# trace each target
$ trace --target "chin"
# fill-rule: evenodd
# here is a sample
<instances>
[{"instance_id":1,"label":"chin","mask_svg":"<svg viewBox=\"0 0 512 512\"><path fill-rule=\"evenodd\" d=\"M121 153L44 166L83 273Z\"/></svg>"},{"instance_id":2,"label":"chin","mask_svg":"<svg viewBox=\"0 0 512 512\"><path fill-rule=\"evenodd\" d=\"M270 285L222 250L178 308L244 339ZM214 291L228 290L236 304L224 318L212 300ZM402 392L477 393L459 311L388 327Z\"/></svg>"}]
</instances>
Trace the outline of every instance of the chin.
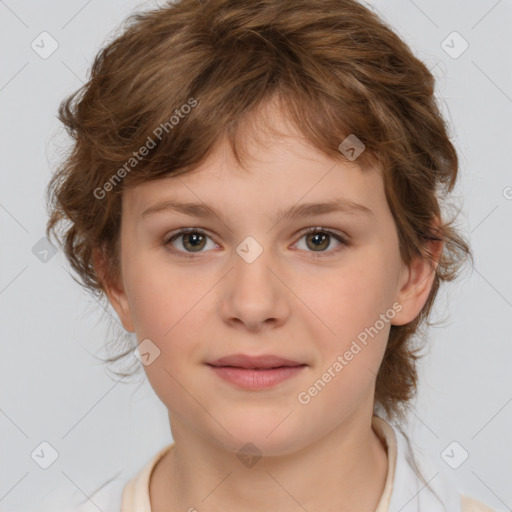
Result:
<instances>
[{"instance_id":1,"label":"chin","mask_svg":"<svg viewBox=\"0 0 512 512\"><path fill-rule=\"evenodd\" d=\"M219 432L221 437L216 439L223 448L232 452L238 455L249 455L280 456L292 453L302 448L304 444L303 433L299 428L295 429L293 425L287 424L288 418L283 422L282 415L279 420L271 422L272 426L268 426L270 423L261 421L257 422L253 421L241 420L230 425L224 425L231 436L225 431Z\"/></svg>"}]
</instances>

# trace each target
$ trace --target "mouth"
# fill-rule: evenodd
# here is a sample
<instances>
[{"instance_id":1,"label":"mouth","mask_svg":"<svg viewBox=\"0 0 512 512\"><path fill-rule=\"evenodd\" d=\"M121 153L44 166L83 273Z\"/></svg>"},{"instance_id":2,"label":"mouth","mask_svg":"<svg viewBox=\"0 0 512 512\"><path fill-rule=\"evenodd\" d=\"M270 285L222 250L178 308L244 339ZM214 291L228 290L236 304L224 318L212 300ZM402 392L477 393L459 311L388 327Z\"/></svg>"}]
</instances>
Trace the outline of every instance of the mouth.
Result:
<instances>
[{"instance_id":1,"label":"mouth","mask_svg":"<svg viewBox=\"0 0 512 512\"><path fill-rule=\"evenodd\" d=\"M297 368L308 365L304 364L290 365L286 365L271 367L246 367L227 365L215 365L208 363L206 364L213 368L219 369L224 368L230 368L242 370L255 371L270 371L280 369L288 369Z\"/></svg>"},{"instance_id":2,"label":"mouth","mask_svg":"<svg viewBox=\"0 0 512 512\"><path fill-rule=\"evenodd\" d=\"M288 368L302 366L308 366L304 363L300 362L274 355L270 354L252 356L244 354L234 354L229 356L223 357L207 364L214 367L229 367L242 369L261 370L270 370L280 368Z\"/></svg>"},{"instance_id":3,"label":"mouth","mask_svg":"<svg viewBox=\"0 0 512 512\"><path fill-rule=\"evenodd\" d=\"M220 379L239 389L257 391L272 388L300 374L308 365L288 361L287 364L266 362L266 364L257 366L253 363L248 363L246 360L245 366L241 366L222 364L218 362L214 364L206 363Z\"/></svg>"}]
</instances>

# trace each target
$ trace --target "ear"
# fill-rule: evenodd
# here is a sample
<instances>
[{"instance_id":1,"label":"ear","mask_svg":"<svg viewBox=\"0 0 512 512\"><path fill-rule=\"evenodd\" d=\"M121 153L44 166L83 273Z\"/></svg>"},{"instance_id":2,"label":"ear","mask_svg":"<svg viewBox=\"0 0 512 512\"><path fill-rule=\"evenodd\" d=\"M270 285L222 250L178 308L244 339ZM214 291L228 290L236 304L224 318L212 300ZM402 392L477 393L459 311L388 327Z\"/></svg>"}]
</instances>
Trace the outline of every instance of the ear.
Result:
<instances>
[{"instance_id":1,"label":"ear","mask_svg":"<svg viewBox=\"0 0 512 512\"><path fill-rule=\"evenodd\" d=\"M93 251L93 263L95 271L103 286L105 292L110 303L115 310L125 329L129 332L135 332L134 326L127 296L121 279L115 279L111 277L112 273L108 267L109 263L103 251L96 247Z\"/></svg>"},{"instance_id":2,"label":"ear","mask_svg":"<svg viewBox=\"0 0 512 512\"><path fill-rule=\"evenodd\" d=\"M442 252L444 245L443 241L432 240L428 242L428 247L432 255L431 259L418 256L413 259L409 265L402 264L396 300L403 307L395 316L391 322L392 325L404 325L414 320L419 314L427 300L429 295L436 275L436 271ZM434 225L437 225L438 219L437 217Z\"/></svg>"}]
</instances>

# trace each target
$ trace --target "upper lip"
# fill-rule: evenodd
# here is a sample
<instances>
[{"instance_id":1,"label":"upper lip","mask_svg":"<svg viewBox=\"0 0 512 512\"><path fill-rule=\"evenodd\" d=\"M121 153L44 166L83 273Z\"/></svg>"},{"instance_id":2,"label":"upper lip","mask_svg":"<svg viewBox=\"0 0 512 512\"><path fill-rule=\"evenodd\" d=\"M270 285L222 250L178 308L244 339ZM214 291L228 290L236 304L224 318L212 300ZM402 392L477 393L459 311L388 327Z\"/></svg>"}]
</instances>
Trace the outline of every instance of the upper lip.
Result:
<instances>
[{"instance_id":1,"label":"upper lip","mask_svg":"<svg viewBox=\"0 0 512 512\"><path fill-rule=\"evenodd\" d=\"M229 356L223 357L212 362L208 362L208 365L220 367L227 366L251 369L266 368L274 368L286 366L298 366L306 364L287 359L274 355L267 355L251 356L244 354L235 354Z\"/></svg>"}]
</instances>

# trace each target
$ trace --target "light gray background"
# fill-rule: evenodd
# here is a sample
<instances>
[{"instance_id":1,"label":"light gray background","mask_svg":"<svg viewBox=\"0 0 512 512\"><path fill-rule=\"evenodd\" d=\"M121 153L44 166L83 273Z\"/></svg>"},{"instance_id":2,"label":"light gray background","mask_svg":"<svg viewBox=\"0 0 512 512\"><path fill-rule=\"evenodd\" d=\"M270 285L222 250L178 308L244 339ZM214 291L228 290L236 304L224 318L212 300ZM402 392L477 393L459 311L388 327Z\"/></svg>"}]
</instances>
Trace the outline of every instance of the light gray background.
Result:
<instances>
[{"instance_id":1,"label":"light gray background","mask_svg":"<svg viewBox=\"0 0 512 512\"><path fill-rule=\"evenodd\" d=\"M155 3L127 0L9 1L0 3L1 66L0 71L0 137L1 151L0 224L2 228L0 279L1 334L0 401L0 511L37 510L34 504L56 491L90 493L114 475L129 479L162 447L172 441L166 411L146 382L117 383L91 354L106 355L102 348L109 332L106 312L73 281L61 251L44 264L31 251L44 235L46 217L44 190L68 140L55 117L60 101L84 82L95 53L134 8L151 8ZM510 270L512 202L512 175L509 161L511 137L512 95L512 3L508 0L465 1L381 0L370 2L433 71L438 80L437 91L460 157L461 179L453 198L463 207L459 225L470 238L475 256L475 269L440 293L436 318L447 317L445 325L430 330L430 355L421 363L421 382L416 412L411 418L410 435L455 482L461 490L478 498L498 510L512 510L512 381L510 367L512 348L509 322L512 317L512 274ZM60 454L55 463L45 470L32 461L31 452L45 440ZM469 452L469 458L457 469L450 468L439 455L454 440ZM44 60L30 46L43 30L49 32L60 46L51 56ZM451 32L458 31L470 46L459 58L451 58L440 45Z\"/></svg>"}]
</instances>

